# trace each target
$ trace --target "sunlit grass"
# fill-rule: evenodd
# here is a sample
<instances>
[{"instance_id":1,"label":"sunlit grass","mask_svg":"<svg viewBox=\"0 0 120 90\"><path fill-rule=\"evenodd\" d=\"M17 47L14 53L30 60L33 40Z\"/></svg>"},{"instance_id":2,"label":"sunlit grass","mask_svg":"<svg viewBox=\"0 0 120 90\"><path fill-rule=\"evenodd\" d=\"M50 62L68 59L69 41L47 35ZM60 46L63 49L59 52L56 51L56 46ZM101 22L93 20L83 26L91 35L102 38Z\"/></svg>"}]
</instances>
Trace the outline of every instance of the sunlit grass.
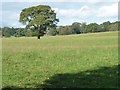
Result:
<instances>
[{"instance_id":1,"label":"sunlit grass","mask_svg":"<svg viewBox=\"0 0 120 90\"><path fill-rule=\"evenodd\" d=\"M117 33L119 32L108 32L104 33L98 33L88 34L78 35L58 36L48 36L42 37L39 41L36 37L28 38L24 37L18 38L10 37L12 38L3 38L3 60L3 87L7 86L26 87L35 87L37 83L38 84L43 84L45 80L49 79L51 77L56 74L73 73L83 72L89 70L95 70L100 68L101 67L111 67L118 64L118 38ZM99 86L95 86L96 87L101 87ZM107 82L106 85L104 86L107 86ZM91 86L91 87L95 87L93 86ZM82 86L77 86L80 87Z\"/></svg>"}]
</instances>

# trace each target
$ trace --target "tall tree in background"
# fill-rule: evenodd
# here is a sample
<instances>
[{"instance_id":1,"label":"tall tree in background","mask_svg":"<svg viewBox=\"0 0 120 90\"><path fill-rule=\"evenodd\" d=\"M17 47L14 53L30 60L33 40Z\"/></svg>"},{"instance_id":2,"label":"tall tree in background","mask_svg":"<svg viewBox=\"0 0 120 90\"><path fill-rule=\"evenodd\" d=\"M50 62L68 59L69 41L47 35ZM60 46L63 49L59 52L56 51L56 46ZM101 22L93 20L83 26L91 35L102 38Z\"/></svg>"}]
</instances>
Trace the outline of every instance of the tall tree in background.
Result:
<instances>
[{"instance_id":1,"label":"tall tree in background","mask_svg":"<svg viewBox=\"0 0 120 90\"><path fill-rule=\"evenodd\" d=\"M40 37L44 35L45 33L46 35L47 30L49 30L51 28L56 27L56 25L59 20L57 19L56 18L56 13L52 10L50 6L44 5L38 5L40 6L36 6L28 8L23 9L21 13L20 12L20 17L19 21L23 23L22 24L26 25L26 28L30 29L34 29L37 30L38 34L37 37L38 35L38 39L40 39Z\"/></svg>"},{"instance_id":2,"label":"tall tree in background","mask_svg":"<svg viewBox=\"0 0 120 90\"><path fill-rule=\"evenodd\" d=\"M80 26L81 30L81 33L87 33L86 26L87 28L87 26L86 22L82 22L84 23L81 23L81 28Z\"/></svg>"},{"instance_id":3,"label":"tall tree in background","mask_svg":"<svg viewBox=\"0 0 120 90\"><path fill-rule=\"evenodd\" d=\"M70 26L72 26L73 32L73 34L80 34L81 33L80 29L81 23L77 22L75 22Z\"/></svg>"},{"instance_id":4,"label":"tall tree in background","mask_svg":"<svg viewBox=\"0 0 120 90\"><path fill-rule=\"evenodd\" d=\"M103 31L109 31L110 25L111 24L110 21L106 21L108 22L104 22L103 25L102 23Z\"/></svg>"}]
</instances>

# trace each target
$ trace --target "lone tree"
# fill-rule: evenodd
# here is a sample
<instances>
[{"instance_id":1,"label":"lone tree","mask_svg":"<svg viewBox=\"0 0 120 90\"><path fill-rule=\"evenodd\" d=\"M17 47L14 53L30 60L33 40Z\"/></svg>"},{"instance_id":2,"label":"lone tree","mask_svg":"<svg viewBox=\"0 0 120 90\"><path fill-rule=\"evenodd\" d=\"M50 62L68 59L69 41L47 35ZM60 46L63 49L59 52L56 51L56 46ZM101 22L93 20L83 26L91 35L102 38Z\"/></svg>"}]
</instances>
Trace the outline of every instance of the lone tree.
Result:
<instances>
[{"instance_id":1,"label":"lone tree","mask_svg":"<svg viewBox=\"0 0 120 90\"><path fill-rule=\"evenodd\" d=\"M51 28L55 28L57 23L58 21L59 23L59 19L56 19L56 12L55 14L54 10L52 10L50 6L44 5L38 5L40 6L35 6L28 8L23 9L21 13L20 12L20 17L19 22L20 22L24 25L26 25L26 28L32 30L37 30L37 33L38 39L45 34L46 34L47 30L49 30Z\"/></svg>"}]
</instances>

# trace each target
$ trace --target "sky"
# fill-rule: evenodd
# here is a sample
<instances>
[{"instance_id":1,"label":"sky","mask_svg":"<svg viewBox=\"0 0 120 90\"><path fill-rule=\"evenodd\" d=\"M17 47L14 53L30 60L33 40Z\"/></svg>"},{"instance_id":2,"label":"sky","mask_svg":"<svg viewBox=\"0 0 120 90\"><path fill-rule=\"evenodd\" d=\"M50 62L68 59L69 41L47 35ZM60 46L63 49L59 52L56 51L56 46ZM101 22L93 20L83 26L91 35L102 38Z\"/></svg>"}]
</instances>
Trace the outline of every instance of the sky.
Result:
<instances>
[{"instance_id":1,"label":"sky","mask_svg":"<svg viewBox=\"0 0 120 90\"><path fill-rule=\"evenodd\" d=\"M79 22L81 23L86 22L87 24L92 23L97 23L99 24L104 22L107 21L113 22L118 21L118 0L85 0L65 0L46 0L22 0L18 1L14 0L3 0L5 1L1 1L0 6L3 6L1 7L0 8L0 18L1 16L0 22L0 26L5 27L3 26L16 27L25 27L19 21L19 16L22 9L31 7L32 6L43 5L47 5L51 6L52 9L55 10L56 14L57 14L57 18L59 18L58 26L63 25L70 25L74 22Z\"/></svg>"}]
</instances>

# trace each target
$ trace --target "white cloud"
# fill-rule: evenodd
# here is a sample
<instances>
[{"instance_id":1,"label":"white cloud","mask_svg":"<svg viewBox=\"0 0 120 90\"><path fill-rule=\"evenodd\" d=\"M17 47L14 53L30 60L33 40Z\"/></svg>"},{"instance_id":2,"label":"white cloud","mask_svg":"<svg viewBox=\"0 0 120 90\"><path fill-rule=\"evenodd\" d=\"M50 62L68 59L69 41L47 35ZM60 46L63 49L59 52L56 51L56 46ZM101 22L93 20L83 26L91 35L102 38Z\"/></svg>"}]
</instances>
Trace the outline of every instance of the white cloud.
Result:
<instances>
[{"instance_id":1,"label":"white cloud","mask_svg":"<svg viewBox=\"0 0 120 90\"><path fill-rule=\"evenodd\" d=\"M60 20L61 18L65 20L61 23L63 23L68 20L70 21L71 19L71 22L78 21L80 20L84 22L86 19L86 23L88 21L95 21L93 20L97 21L97 20L102 17L105 20L110 20L111 18L111 21L113 17L116 17L117 19L118 11L118 4L116 3L111 4L113 5L105 5L105 3L103 7L103 5L95 8L96 7L90 7L90 5L88 5L88 4L77 9L73 8L69 9L61 9L60 7L58 8L51 8L54 9L57 14L57 16ZM19 26L22 27L22 25L18 22L19 18L19 16L20 12L12 11L2 11L3 18L2 19L5 24L8 24L15 27ZM86 0L89 1L91 3L93 3L93 1L96 1L96 3L100 1L103 1L101 0ZM1 17L1 12L0 15ZM0 22L2 22L1 20ZM68 21L67 23L69 23Z\"/></svg>"},{"instance_id":2,"label":"white cloud","mask_svg":"<svg viewBox=\"0 0 120 90\"><path fill-rule=\"evenodd\" d=\"M50 1L46 0L16 0L18 1L14 0L2 0L2 2L83 2L92 3L105 2L118 2L120 0L48 0Z\"/></svg>"},{"instance_id":3,"label":"white cloud","mask_svg":"<svg viewBox=\"0 0 120 90\"><path fill-rule=\"evenodd\" d=\"M101 17L105 18L108 17L106 18L112 17L110 18L115 17L117 17L118 13L118 4L116 3L113 4L108 6L103 6L98 8L94 8L86 6L84 6L79 9L63 9L53 8L53 11L54 9L57 14L57 17L62 17L71 19L72 18L76 18L80 19L78 18L83 19L91 17L89 16L96 17Z\"/></svg>"},{"instance_id":4,"label":"white cloud","mask_svg":"<svg viewBox=\"0 0 120 90\"><path fill-rule=\"evenodd\" d=\"M86 0L87 3L94 4L101 2L118 2L120 0Z\"/></svg>"},{"instance_id":5,"label":"white cloud","mask_svg":"<svg viewBox=\"0 0 120 90\"><path fill-rule=\"evenodd\" d=\"M75 10L77 9L63 9L53 8L53 10L55 10L56 14L57 12L58 17L71 18L86 18L90 16L94 13L94 9L91 8L87 6L85 6L81 7L82 8Z\"/></svg>"},{"instance_id":6,"label":"white cloud","mask_svg":"<svg viewBox=\"0 0 120 90\"><path fill-rule=\"evenodd\" d=\"M118 5L119 4L115 3L109 6L104 6L100 8L99 8L98 12L98 16L101 17L117 17L118 13Z\"/></svg>"}]
</instances>

